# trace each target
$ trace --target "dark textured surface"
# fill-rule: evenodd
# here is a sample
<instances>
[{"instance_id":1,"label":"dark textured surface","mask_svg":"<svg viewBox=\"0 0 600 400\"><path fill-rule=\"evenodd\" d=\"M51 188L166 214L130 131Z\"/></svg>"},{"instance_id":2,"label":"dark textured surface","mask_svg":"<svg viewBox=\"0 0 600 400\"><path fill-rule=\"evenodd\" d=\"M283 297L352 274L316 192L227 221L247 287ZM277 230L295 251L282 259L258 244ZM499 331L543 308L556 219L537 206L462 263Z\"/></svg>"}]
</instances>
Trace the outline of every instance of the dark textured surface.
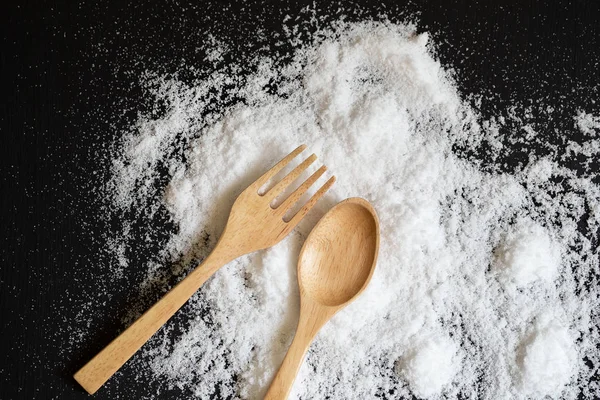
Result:
<instances>
[{"instance_id":1,"label":"dark textured surface","mask_svg":"<svg viewBox=\"0 0 600 400\"><path fill-rule=\"evenodd\" d=\"M0 399L88 398L71 377L80 365L110 340L121 327L126 291L134 289L135 279L128 286L100 296L95 309L95 329L82 349L65 352L64 342L70 340L65 325L79 323L77 305L94 290L93 267L100 242L94 239L108 223L98 219L100 203L96 189L107 175L92 175L93 171L106 171L106 159L98 156L119 131L112 127L133 117L146 106L138 84L138 75L146 70L174 72L202 62L205 55L196 48L207 32L229 40L239 58L249 55L262 44L253 36L260 28L266 36L281 31L284 16L309 15L299 11L307 5L318 15L327 15L333 20L344 14L351 20L387 14L392 21L408 18L418 21L419 29L431 32L442 63L455 69L458 85L465 94L482 94L481 115L492 115L514 104L540 109L554 108L553 118L533 121L546 143L561 145L574 135L572 118L580 108L599 116L600 54L599 6L591 2L473 2L419 1L413 3L383 2L345 2L343 11L337 5L315 6L313 2L170 2L99 2L41 2L1 7L0 27L2 31L0 53L1 88L0 117L3 142L0 160L0 308L1 312ZM136 381L132 370L128 367L97 394L96 398L141 398L156 392L161 383ZM527 161L528 152L545 152L546 147L539 143L510 150L506 157L508 167ZM161 398L177 397L172 392L162 392ZM141 275L134 267L128 274Z\"/></svg>"}]
</instances>

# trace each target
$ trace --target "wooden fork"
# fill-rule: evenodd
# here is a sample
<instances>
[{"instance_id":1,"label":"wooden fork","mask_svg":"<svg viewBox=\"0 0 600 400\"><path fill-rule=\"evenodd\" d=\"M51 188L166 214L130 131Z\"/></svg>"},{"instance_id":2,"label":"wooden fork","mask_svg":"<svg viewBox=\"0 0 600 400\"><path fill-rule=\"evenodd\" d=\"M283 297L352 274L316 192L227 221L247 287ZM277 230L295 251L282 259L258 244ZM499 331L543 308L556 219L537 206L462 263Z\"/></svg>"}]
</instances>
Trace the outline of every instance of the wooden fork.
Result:
<instances>
[{"instance_id":1,"label":"wooden fork","mask_svg":"<svg viewBox=\"0 0 600 400\"><path fill-rule=\"evenodd\" d=\"M267 192L259 195L259 190L307 147L303 144L284 158L240 194L233 205L227 224L216 246L210 255L192 272L77 372L74 377L88 393L93 394L163 325L201 286L210 277L222 266L243 255L273 246L284 238L299 222L334 183L335 177L330 178L289 221L284 220L285 214L317 180L326 170L325 165L318 169L277 207L272 206L274 200L317 159L314 154L307 158Z\"/></svg>"}]
</instances>

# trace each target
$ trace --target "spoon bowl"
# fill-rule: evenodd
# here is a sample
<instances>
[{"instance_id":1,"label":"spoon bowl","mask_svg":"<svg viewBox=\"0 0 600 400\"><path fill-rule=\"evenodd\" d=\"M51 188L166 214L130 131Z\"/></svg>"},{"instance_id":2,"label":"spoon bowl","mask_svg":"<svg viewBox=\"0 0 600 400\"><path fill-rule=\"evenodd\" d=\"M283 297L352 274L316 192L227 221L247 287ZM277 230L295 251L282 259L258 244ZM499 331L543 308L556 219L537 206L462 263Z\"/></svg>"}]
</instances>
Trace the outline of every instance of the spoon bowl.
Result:
<instances>
[{"instance_id":1,"label":"spoon bowl","mask_svg":"<svg viewBox=\"0 0 600 400\"><path fill-rule=\"evenodd\" d=\"M318 223L309 235L300 252L298 267L298 275L301 299L300 316L297 331L283 362L266 395L264 400L286 399L289 393L310 343L323 325L339 311L356 298L365 289L373 274L377 259L379 244L379 223L375 210L365 199L351 198L341 202L329 211Z\"/></svg>"},{"instance_id":2,"label":"spoon bowl","mask_svg":"<svg viewBox=\"0 0 600 400\"><path fill-rule=\"evenodd\" d=\"M298 267L299 284L303 295L324 306L340 306L350 301L364 290L373 273L377 254L378 242L378 224L376 215L370 204L364 200L353 198L340 203L324 216L308 237L301 251Z\"/></svg>"}]
</instances>

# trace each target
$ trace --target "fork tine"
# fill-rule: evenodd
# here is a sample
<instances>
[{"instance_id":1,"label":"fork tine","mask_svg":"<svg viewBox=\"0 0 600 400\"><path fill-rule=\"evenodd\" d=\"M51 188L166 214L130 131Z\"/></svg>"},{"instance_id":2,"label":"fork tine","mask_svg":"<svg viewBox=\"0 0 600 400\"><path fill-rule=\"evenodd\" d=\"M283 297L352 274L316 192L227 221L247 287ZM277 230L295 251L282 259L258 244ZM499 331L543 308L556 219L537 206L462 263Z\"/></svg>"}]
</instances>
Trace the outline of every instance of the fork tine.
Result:
<instances>
[{"instance_id":1,"label":"fork tine","mask_svg":"<svg viewBox=\"0 0 600 400\"><path fill-rule=\"evenodd\" d=\"M289 154L281 160L274 166L262 175L255 183L258 184L258 188L262 187L265 183L280 171L288 164L299 154L306 149L306 145L303 144L298 147Z\"/></svg>"},{"instance_id":2,"label":"fork tine","mask_svg":"<svg viewBox=\"0 0 600 400\"><path fill-rule=\"evenodd\" d=\"M315 172L284 201L277 208L281 210L282 213L284 213L291 208L312 185L324 174L327 169L327 166L322 166Z\"/></svg>"},{"instance_id":3,"label":"fork tine","mask_svg":"<svg viewBox=\"0 0 600 400\"><path fill-rule=\"evenodd\" d=\"M330 188L334 183L336 179L334 175L308 200L308 202L287 222L293 226L296 226L300 221L310 210L316 203Z\"/></svg>"},{"instance_id":4,"label":"fork tine","mask_svg":"<svg viewBox=\"0 0 600 400\"><path fill-rule=\"evenodd\" d=\"M272 188L266 193L268 197L272 199L276 197L282 193L287 187L299 177L301 173L307 169L317 158L315 154L313 154L310 156L295 168L288 174L279 182Z\"/></svg>"}]
</instances>

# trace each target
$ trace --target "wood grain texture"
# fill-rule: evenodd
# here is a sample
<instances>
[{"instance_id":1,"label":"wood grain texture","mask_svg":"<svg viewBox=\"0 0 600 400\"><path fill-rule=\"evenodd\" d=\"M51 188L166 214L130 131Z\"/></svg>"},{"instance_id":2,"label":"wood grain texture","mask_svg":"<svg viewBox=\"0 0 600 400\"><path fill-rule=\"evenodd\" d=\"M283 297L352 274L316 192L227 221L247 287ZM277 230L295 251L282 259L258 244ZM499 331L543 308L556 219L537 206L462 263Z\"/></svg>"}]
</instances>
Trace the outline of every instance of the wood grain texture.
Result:
<instances>
[{"instance_id":1,"label":"wood grain texture","mask_svg":"<svg viewBox=\"0 0 600 400\"><path fill-rule=\"evenodd\" d=\"M203 284L209 278L221 267L237 257L258 250L270 247L282 240L297 224L334 182L335 178L331 177L287 223L283 217L294 202L284 203L275 209L271 205L272 200L283 192L316 158L314 154L297 167L266 193L258 194L262 187L306 148L303 144L283 159L239 195L233 206L226 226L216 247L206 260L92 359L73 376L89 394L93 394L142 346L149 340L151 336L171 318ZM287 198L298 198L308 190L310 185L302 185Z\"/></svg>"},{"instance_id":2,"label":"wood grain texture","mask_svg":"<svg viewBox=\"0 0 600 400\"><path fill-rule=\"evenodd\" d=\"M359 198L352 198L339 203L324 216L310 234L303 246L299 256L298 273L301 301L299 324L294 338L286 356L264 399L271 400L287 399L296 376L311 342L324 324L340 310L355 299L365 289L371 278L375 268L379 245L379 222L374 210L368 202Z\"/></svg>"}]
</instances>

